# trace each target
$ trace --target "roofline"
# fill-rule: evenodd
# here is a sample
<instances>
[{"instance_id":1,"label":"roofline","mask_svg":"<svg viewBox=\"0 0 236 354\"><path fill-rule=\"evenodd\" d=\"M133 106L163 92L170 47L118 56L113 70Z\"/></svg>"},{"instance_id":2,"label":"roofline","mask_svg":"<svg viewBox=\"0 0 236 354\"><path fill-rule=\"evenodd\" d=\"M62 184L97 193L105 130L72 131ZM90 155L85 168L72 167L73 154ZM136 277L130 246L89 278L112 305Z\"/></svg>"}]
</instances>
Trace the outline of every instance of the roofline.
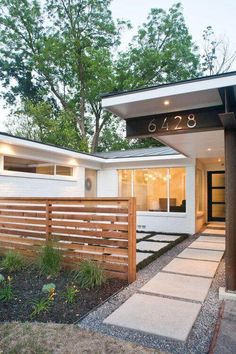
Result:
<instances>
[{"instance_id":1,"label":"roofline","mask_svg":"<svg viewBox=\"0 0 236 354\"><path fill-rule=\"evenodd\" d=\"M32 140L25 138L12 135L4 132L0 132L0 140L4 142L1 138L2 136L6 138L5 141L7 143L14 144L14 140L18 140L23 143L18 145L28 146L32 144L33 145L40 145L46 150L46 146L52 149L52 152L61 153L56 150L61 150L61 152L74 158L87 160L93 162L103 163L106 164L131 161L135 162L136 161L145 161L156 160L173 159L186 158L185 156L178 153L165 155L147 156L149 155L143 156L139 156L131 157L133 156L125 157L117 157L113 158L99 157L95 155L87 153L80 152L70 149L57 146L52 144L48 144ZM27 143L29 144L24 144L24 142Z\"/></svg>"},{"instance_id":2,"label":"roofline","mask_svg":"<svg viewBox=\"0 0 236 354\"><path fill-rule=\"evenodd\" d=\"M183 80L175 82L153 85L151 86L138 88L129 90L113 92L101 94L101 98L107 98L111 97L116 96L126 95L138 92L147 91L159 88L175 86L191 82L194 82L208 80L212 79L217 78L232 76L236 75L236 71L233 71L225 73L211 75L193 78L191 79Z\"/></svg>"}]
</instances>

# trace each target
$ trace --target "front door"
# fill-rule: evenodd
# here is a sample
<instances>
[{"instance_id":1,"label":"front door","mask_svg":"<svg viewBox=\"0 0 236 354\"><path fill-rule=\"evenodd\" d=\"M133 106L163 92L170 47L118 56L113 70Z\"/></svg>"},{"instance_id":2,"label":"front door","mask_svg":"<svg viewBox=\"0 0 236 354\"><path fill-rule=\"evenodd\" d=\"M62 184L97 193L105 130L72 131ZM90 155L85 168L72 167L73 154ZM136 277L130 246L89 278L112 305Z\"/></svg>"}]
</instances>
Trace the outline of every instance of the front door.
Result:
<instances>
[{"instance_id":1,"label":"front door","mask_svg":"<svg viewBox=\"0 0 236 354\"><path fill-rule=\"evenodd\" d=\"M208 221L225 221L225 171L210 171L212 172L208 172Z\"/></svg>"}]
</instances>

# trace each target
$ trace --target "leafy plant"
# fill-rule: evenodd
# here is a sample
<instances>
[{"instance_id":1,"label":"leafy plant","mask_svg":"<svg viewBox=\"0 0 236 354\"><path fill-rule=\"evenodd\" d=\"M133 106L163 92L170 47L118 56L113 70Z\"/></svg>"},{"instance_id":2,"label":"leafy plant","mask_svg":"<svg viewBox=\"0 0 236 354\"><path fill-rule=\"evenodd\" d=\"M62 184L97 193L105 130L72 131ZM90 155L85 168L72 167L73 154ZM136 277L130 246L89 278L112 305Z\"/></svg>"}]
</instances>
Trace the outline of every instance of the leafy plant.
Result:
<instances>
[{"instance_id":1,"label":"leafy plant","mask_svg":"<svg viewBox=\"0 0 236 354\"><path fill-rule=\"evenodd\" d=\"M2 261L1 260L1 265L3 268L11 273L12 272L18 271L23 269L25 265L25 261L23 256L17 252L15 251L9 250L6 254Z\"/></svg>"},{"instance_id":2,"label":"leafy plant","mask_svg":"<svg viewBox=\"0 0 236 354\"><path fill-rule=\"evenodd\" d=\"M43 247L42 247L39 258L39 267L42 273L46 275L54 276L58 274L61 268L61 254L59 250L52 247L54 246L51 245L47 245Z\"/></svg>"},{"instance_id":3,"label":"leafy plant","mask_svg":"<svg viewBox=\"0 0 236 354\"><path fill-rule=\"evenodd\" d=\"M64 296L66 300L66 302L70 304L74 303L77 295L79 291L78 290L76 286L74 285L70 285L72 286L67 286L66 291L64 294Z\"/></svg>"},{"instance_id":4,"label":"leafy plant","mask_svg":"<svg viewBox=\"0 0 236 354\"><path fill-rule=\"evenodd\" d=\"M31 313L30 317L34 317L37 316L42 313L45 313L49 312L49 309L51 305L51 303L49 298L43 298L41 299L32 301L33 309L32 313Z\"/></svg>"},{"instance_id":5,"label":"leafy plant","mask_svg":"<svg viewBox=\"0 0 236 354\"><path fill-rule=\"evenodd\" d=\"M44 284L42 290L42 292L46 293L50 293L55 291L56 287L57 286L53 283L48 283L50 284Z\"/></svg>"},{"instance_id":6,"label":"leafy plant","mask_svg":"<svg viewBox=\"0 0 236 354\"><path fill-rule=\"evenodd\" d=\"M81 288L86 288L90 289L96 287L96 286L100 286L106 281L106 277L105 276L104 271L100 266L99 264L91 260L85 260L80 263L80 265L79 270L75 271L73 277L74 281L78 282Z\"/></svg>"},{"instance_id":7,"label":"leafy plant","mask_svg":"<svg viewBox=\"0 0 236 354\"><path fill-rule=\"evenodd\" d=\"M9 276L7 280L2 282L1 284L0 291L0 301L6 302L12 300L14 296L11 282L11 278Z\"/></svg>"},{"instance_id":8,"label":"leafy plant","mask_svg":"<svg viewBox=\"0 0 236 354\"><path fill-rule=\"evenodd\" d=\"M5 281L5 277L1 274L0 275L0 283L4 282Z\"/></svg>"}]
</instances>

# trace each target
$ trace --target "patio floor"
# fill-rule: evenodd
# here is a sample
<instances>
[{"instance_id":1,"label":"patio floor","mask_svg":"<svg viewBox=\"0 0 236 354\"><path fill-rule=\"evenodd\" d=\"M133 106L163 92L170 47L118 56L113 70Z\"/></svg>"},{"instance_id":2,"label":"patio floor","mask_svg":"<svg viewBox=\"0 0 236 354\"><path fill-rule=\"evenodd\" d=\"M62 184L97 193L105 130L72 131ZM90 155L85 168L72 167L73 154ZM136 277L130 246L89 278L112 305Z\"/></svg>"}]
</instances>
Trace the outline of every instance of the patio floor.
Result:
<instances>
[{"instance_id":1,"label":"patio floor","mask_svg":"<svg viewBox=\"0 0 236 354\"><path fill-rule=\"evenodd\" d=\"M225 247L224 229L220 230L211 229L213 236L204 236L205 232L195 241L190 244L184 251L180 253L140 289L104 320L105 324L126 328L132 330L165 337L181 341L186 341L205 300L218 267L220 261L223 256ZM218 231L222 232L220 237ZM148 251L145 244L144 248Z\"/></svg>"}]
</instances>

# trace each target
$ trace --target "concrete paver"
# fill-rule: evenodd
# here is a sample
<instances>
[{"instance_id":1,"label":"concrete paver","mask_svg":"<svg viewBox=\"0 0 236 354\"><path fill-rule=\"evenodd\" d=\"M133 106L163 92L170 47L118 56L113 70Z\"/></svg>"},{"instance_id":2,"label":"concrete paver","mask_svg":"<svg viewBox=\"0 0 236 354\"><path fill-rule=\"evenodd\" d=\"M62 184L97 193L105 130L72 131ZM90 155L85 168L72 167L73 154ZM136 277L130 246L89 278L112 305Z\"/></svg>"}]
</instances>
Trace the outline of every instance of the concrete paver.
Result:
<instances>
[{"instance_id":1,"label":"concrete paver","mask_svg":"<svg viewBox=\"0 0 236 354\"><path fill-rule=\"evenodd\" d=\"M210 242L225 243L225 237L219 236L200 236L197 240L197 241Z\"/></svg>"},{"instance_id":2,"label":"concrete paver","mask_svg":"<svg viewBox=\"0 0 236 354\"><path fill-rule=\"evenodd\" d=\"M136 239L138 240L142 239L150 234L146 233L136 233Z\"/></svg>"},{"instance_id":3,"label":"concrete paver","mask_svg":"<svg viewBox=\"0 0 236 354\"><path fill-rule=\"evenodd\" d=\"M156 252L160 250L168 245L168 243L157 242L145 241L140 241L142 242L137 243L137 250L143 251L147 251Z\"/></svg>"},{"instance_id":4,"label":"concrete paver","mask_svg":"<svg viewBox=\"0 0 236 354\"><path fill-rule=\"evenodd\" d=\"M176 273L183 274L207 277L213 278L218 266L217 262L204 261L188 259L174 258L165 268L164 266L163 271Z\"/></svg>"},{"instance_id":5,"label":"concrete paver","mask_svg":"<svg viewBox=\"0 0 236 354\"><path fill-rule=\"evenodd\" d=\"M105 320L104 323L119 326L152 334L173 338L178 340L185 341L197 317L201 307L201 304L192 303L183 301L170 299L144 294L134 294Z\"/></svg>"},{"instance_id":6,"label":"concrete paver","mask_svg":"<svg viewBox=\"0 0 236 354\"><path fill-rule=\"evenodd\" d=\"M209 228L205 229L202 233L203 235L206 234L221 235L225 235L225 231L224 229L220 230L216 229L207 229Z\"/></svg>"},{"instance_id":7,"label":"concrete paver","mask_svg":"<svg viewBox=\"0 0 236 354\"><path fill-rule=\"evenodd\" d=\"M137 250L136 255L136 262L137 266L138 264L152 255L154 254L152 253L148 253L144 252L146 253L138 252Z\"/></svg>"},{"instance_id":8,"label":"concrete paver","mask_svg":"<svg viewBox=\"0 0 236 354\"><path fill-rule=\"evenodd\" d=\"M189 248L202 249L214 250L223 251L225 250L225 245L224 243L208 242L204 242L196 240L189 246Z\"/></svg>"},{"instance_id":9,"label":"concrete paver","mask_svg":"<svg viewBox=\"0 0 236 354\"><path fill-rule=\"evenodd\" d=\"M219 262L223 256L224 252L223 251L207 250L198 249L190 248L186 248L185 250L180 253L177 257L180 258L194 259L199 260L203 260Z\"/></svg>"},{"instance_id":10,"label":"concrete paver","mask_svg":"<svg viewBox=\"0 0 236 354\"><path fill-rule=\"evenodd\" d=\"M177 274L166 273L164 272L160 272L141 288L141 291L157 294L175 297L179 298L186 299L194 300L203 302L205 299L211 285L212 279L198 277L194 277Z\"/></svg>"},{"instance_id":11,"label":"concrete paver","mask_svg":"<svg viewBox=\"0 0 236 354\"><path fill-rule=\"evenodd\" d=\"M163 241L172 242L178 239L181 236L170 235L166 235L162 234L164 235L158 234L160 235L156 235L149 238L149 240L159 241Z\"/></svg>"}]
</instances>

